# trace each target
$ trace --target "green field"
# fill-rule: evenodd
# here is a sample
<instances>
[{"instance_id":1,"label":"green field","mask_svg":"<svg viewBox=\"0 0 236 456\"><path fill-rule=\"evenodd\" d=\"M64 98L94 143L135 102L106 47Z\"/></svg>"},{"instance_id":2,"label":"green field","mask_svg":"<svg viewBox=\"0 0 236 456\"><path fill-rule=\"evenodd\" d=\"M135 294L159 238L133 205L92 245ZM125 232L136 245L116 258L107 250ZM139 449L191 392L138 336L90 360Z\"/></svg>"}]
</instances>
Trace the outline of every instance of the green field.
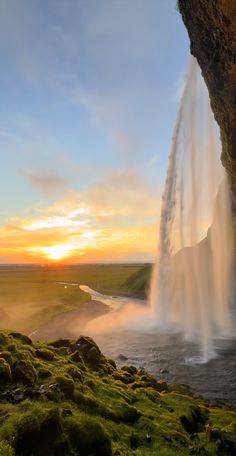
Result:
<instances>
[{"instance_id":1,"label":"green field","mask_svg":"<svg viewBox=\"0 0 236 456\"><path fill-rule=\"evenodd\" d=\"M4 329L8 328L12 330L16 330L28 333L50 320L54 316L60 313L70 311L79 308L80 304L90 300L90 296L86 293L80 290L78 286L65 286L62 282L75 283L87 285L96 290L108 294L121 294L125 293L130 294L134 291L130 285L130 277L135 276L144 266L139 264L133 265L128 264L124 265L90 265L47 267L33 266L0 266L0 328ZM128 279L129 287L125 286Z\"/></svg>"}]
</instances>

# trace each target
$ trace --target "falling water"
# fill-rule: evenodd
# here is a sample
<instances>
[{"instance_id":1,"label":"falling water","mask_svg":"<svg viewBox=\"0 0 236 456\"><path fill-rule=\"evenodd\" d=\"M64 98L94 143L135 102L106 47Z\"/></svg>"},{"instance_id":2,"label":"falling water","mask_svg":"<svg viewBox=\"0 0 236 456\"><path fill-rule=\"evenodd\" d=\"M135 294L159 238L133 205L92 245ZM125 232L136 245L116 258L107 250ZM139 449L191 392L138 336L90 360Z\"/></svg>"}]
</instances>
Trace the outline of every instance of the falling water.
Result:
<instances>
[{"instance_id":1,"label":"falling water","mask_svg":"<svg viewBox=\"0 0 236 456\"><path fill-rule=\"evenodd\" d=\"M183 331L186 338L200 340L203 358L205 362L214 355L214 339L230 333L230 276L232 269L233 235L228 184L224 170L220 162L220 146L219 133L210 108L208 94L199 70L196 60L192 58L189 67L177 117L163 197L160 225L160 243L157 262L153 270L150 298L152 309L159 325L165 328L174 327Z\"/></svg>"}]
</instances>

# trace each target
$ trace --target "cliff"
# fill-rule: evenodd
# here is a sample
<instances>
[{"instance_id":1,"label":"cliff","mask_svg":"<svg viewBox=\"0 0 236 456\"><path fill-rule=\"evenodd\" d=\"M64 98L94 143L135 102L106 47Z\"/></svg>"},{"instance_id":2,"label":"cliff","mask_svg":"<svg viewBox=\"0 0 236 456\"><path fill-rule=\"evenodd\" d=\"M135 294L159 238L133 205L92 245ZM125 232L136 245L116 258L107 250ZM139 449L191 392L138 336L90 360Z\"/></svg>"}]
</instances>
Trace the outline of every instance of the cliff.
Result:
<instances>
[{"instance_id":1,"label":"cliff","mask_svg":"<svg viewBox=\"0 0 236 456\"><path fill-rule=\"evenodd\" d=\"M211 106L216 120L220 127L222 144L222 162L228 173L231 179L234 207L236 207L236 115L236 0L179 0L179 9L188 32L190 40L190 47L192 55L196 57L201 68L203 76L208 88L211 102Z\"/></svg>"}]
</instances>

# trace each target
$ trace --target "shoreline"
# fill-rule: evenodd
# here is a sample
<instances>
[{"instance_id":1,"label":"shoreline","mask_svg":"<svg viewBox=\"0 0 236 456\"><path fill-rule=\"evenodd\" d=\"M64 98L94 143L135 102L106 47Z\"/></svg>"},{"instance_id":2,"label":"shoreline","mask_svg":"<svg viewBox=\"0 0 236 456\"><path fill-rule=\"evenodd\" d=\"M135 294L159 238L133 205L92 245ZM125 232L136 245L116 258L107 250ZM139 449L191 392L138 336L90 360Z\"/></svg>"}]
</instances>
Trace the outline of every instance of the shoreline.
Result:
<instances>
[{"instance_id":1,"label":"shoreline","mask_svg":"<svg viewBox=\"0 0 236 456\"><path fill-rule=\"evenodd\" d=\"M98 317L104 315L109 312L109 306L99 301L92 300L82 303L78 309L60 313L52 318L45 324L44 324L27 335L34 341L39 340L46 341L61 338L68 338L72 339L78 337L75 334L75 328L78 324L78 336L89 321Z\"/></svg>"}]
</instances>

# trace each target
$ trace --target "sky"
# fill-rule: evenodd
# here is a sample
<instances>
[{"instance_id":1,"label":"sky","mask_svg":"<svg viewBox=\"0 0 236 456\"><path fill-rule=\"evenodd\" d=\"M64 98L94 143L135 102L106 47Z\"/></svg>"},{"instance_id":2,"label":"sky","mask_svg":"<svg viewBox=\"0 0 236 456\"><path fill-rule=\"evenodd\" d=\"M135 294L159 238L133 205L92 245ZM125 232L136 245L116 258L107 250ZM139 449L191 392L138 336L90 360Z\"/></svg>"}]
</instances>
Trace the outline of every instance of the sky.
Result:
<instances>
[{"instance_id":1,"label":"sky","mask_svg":"<svg viewBox=\"0 0 236 456\"><path fill-rule=\"evenodd\" d=\"M94 262L143 262L152 261L156 253L162 189L164 181L171 139L189 53L189 43L187 34L174 0L0 0L0 162L1 168L0 191L1 196L0 217L0 263L33 263L58 262L71 263Z\"/></svg>"}]
</instances>

